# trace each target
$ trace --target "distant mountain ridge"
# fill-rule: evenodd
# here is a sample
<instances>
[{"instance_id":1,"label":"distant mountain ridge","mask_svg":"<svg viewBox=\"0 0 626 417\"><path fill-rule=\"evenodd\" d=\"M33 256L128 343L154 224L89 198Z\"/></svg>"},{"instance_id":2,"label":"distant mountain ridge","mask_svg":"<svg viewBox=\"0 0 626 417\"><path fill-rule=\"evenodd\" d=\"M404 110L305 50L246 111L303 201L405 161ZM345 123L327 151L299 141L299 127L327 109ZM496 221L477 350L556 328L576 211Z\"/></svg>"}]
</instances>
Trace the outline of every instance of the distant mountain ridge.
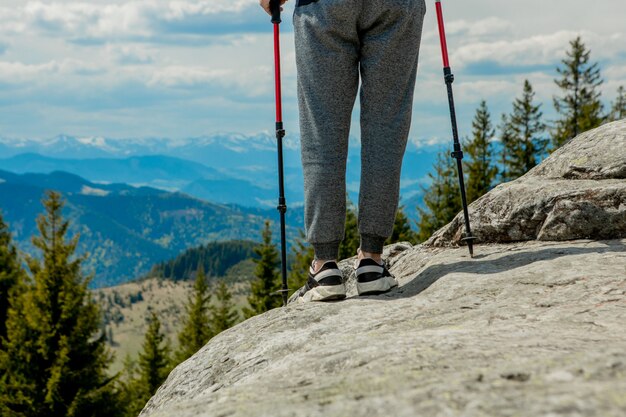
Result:
<instances>
[{"instance_id":1,"label":"distant mountain ridge","mask_svg":"<svg viewBox=\"0 0 626 417\"><path fill-rule=\"evenodd\" d=\"M0 209L14 236L18 247L27 253L36 254L29 239L36 233L35 219L44 210L39 202L44 196L46 188L60 191L66 200L65 216L72 222L71 234L80 233L78 253L90 253L84 264L86 271L95 273L93 286L98 287L120 283L143 275L156 263L176 256L185 249L210 242L243 239L258 241L264 219L269 218L276 220L275 210L248 210L236 206L221 205L200 200L178 192L173 193L148 187L132 187L125 184L96 184L75 175L64 172L54 172L50 174L16 174L0 170ZM288 231L290 237L296 236L299 217L296 210L291 213Z\"/></svg>"},{"instance_id":2,"label":"distant mountain ridge","mask_svg":"<svg viewBox=\"0 0 626 417\"><path fill-rule=\"evenodd\" d=\"M0 160L0 168L19 174L32 173L51 173L57 171L70 172L97 183L124 183L136 186L146 186L171 191L179 190L196 197L222 204L234 204L254 207L266 205L262 203L273 197L272 190L255 184L247 180L233 177L223 172L199 163L179 158L161 155L134 156L123 158L97 158L75 159L49 157L34 153L24 153Z\"/></svg>"},{"instance_id":3,"label":"distant mountain ridge","mask_svg":"<svg viewBox=\"0 0 626 417\"><path fill-rule=\"evenodd\" d=\"M139 155L152 155L163 154L186 157L186 159L194 160L207 156L197 152L202 149L213 149L220 147L236 153L247 153L251 151L267 150L271 151L275 150L275 137L266 133L260 133L256 135L245 135L237 133L219 133L214 135L179 139L174 139L153 137L143 138L128 138L118 139L95 136L80 137L62 134L46 139L28 139L0 137L0 154L7 157L25 153L38 153L48 156L64 158L91 158L114 157L120 158ZM299 142L292 137L285 137L284 142L284 150L299 150Z\"/></svg>"},{"instance_id":4,"label":"distant mountain ridge","mask_svg":"<svg viewBox=\"0 0 626 417\"><path fill-rule=\"evenodd\" d=\"M75 173L95 182L105 181L147 185L170 190L176 189L210 201L260 207L274 207L277 194L277 163L275 138L269 134L246 135L234 133L222 133L209 136L181 139L151 138L112 139L101 137L78 137L63 135L44 140L35 140L0 138L0 168L16 172L35 172L48 173L54 170L62 170ZM407 198L421 193L421 185L428 183L427 174L431 169L435 156L441 149L437 147L426 147L418 149L409 143L404 159L401 183L401 196ZM286 195L289 205L303 204L303 180L298 136L289 133L285 139L284 154ZM352 141L349 150L346 178L348 194L353 201L357 202L360 171L360 148L357 141ZM159 170L155 161L163 162L163 169ZM90 166L76 160L89 159ZM121 174L127 170L130 177L126 178ZM140 161L131 167L130 161ZM32 153L41 155L38 160ZM185 170L184 161L190 165ZM56 161L49 158L61 159Z\"/></svg>"},{"instance_id":5,"label":"distant mountain ridge","mask_svg":"<svg viewBox=\"0 0 626 417\"><path fill-rule=\"evenodd\" d=\"M0 159L0 165L2 169L18 173L43 173L55 171L63 171L70 172L96 182L121 182L131 184L148 182L154 178L164 180L194 180L200 177L209 179L222 177L224 174L203 164L179 158L161 155L134 156L122 158L54 158L35 153L23 153L4 159Z\"/></svg>"}]
</instances>

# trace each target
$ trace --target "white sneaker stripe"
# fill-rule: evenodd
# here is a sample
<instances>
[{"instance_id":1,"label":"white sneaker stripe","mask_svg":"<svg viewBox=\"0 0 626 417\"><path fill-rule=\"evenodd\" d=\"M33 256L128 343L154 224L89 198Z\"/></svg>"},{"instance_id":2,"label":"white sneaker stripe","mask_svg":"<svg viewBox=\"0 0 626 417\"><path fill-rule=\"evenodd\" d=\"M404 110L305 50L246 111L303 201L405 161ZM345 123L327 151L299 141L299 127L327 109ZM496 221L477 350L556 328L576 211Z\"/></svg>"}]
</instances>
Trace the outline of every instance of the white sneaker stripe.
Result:
<instances>
[{"instance_id":1,"label":"white sneaker stripe","mask_svg":"<svg viewBox=\"0 0 626 417\"><path fill-rule=\"evenodd\" d=\"M371 266L367 266L359 267L356 272L357 275L360 275L364 273L375 272L379 273L383 273L384 270L382 266L369 265Z\"/></svg>"},{"instance_id":2,"label":"white sneaker stripe","mask_svg":"<svg viewBox=\"0 0 626 417\"><path fill-rule=\"evenodd\" d=\"M337 269L331 269L324 271L317 274L314 278L318 281L328 276L336 275L341 276L342 276L342 274L341 270Z\"/></svg>"}]
</instances>

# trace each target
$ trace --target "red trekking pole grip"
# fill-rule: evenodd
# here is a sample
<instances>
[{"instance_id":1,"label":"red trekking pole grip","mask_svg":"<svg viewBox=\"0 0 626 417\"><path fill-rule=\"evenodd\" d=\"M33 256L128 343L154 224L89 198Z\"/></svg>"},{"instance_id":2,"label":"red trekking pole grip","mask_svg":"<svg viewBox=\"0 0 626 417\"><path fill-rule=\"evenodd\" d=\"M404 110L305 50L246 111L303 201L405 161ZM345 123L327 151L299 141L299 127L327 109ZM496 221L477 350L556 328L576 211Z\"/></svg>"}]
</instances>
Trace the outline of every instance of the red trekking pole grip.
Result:
<instances>
[{"instance_id":1,"label":"red trekking pole grip","mask_svg":"<svg viewBox=\"0 0 626 417\"><path fill-rule=\"evenodd\" d=\"M450 67L447 46L443 16L442 8L440 0L436 0L436 8L438 24L442 55L443 61L443 67Z\"/></svg>"}]
</instances>

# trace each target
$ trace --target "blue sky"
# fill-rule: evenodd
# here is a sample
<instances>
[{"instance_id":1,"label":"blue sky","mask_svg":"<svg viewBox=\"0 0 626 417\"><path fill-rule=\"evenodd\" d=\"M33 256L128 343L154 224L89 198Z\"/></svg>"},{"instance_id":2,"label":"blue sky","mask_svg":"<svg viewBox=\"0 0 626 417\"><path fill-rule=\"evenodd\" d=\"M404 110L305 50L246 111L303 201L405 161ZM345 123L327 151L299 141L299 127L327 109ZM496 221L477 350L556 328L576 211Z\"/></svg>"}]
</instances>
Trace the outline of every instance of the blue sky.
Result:
<instances>
[{"instance_id":1,"label":"blue sky","mask_svg":"<svg viewBox=\"0 0 626 417\"><path fill-rule=\"evenodd\" d=\"M138 0L44 1L2 0L0 7L0 137L47 138L62 133L87 136L180 138L233 131L249 135L273 130L273 66L271 24L255 0ZM457 78L455 89L462 135L468 134L473 113L480 100L485 98L497 122L500 113L509 111L512 99L520 93L525 77L533 83L547 119L555 118L551 98L557 92L554 84L555 68L568 46L568 41L580 34L592 51L592 59L600 62L605 83L602 88L606 104L614 99L618 85L626 85L626 1L552 0L499 1L493 0L448 0L444 2L452 66ZM450 133L433 1L428 0L410 140L417 146L447 142ZM285 7L282 42L285 121L288 133L297 134L296 76L291 19L295 0L290 0ZM358 106L355 107L352 134L358 139Z\"/></svg>"}]
</instances>

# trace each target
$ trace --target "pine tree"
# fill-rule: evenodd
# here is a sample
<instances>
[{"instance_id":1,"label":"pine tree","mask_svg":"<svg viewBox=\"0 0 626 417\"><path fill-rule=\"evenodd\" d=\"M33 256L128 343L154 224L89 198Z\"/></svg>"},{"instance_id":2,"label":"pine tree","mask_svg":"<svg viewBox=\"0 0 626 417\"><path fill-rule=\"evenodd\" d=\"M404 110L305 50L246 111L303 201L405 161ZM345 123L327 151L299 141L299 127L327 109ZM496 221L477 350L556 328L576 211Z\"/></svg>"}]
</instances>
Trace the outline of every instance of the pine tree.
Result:
<instances>
[{"instance_id":1,"label":"pine tree","mask_svg":"<svg viewBox=\"0 0 626 417\"><path fill-rule=\"evenodd\" d=\"M358 228L358 216L357 211L353 203L348 198L347 200L346 218L344 238L340 244L339 249L339 259L345 259L355 256L360 245L360 236Z\"/></svg>"},{"instance_id":2,"label":"pine tree","mask_svg":"<svg viewBox=\"0 0 626 417\"><path fill-rule=\"evenodd\" d=\"M476 112L472 125L473 129L472 138L465 146L468 157L468 161L465 164L465 170L469 176L467 184L467 198L469 204L489 191L497 174L497 167L492 164L493 153L490 141L495 134L491 121L491 117L485 100L482 100L479 107Z\"/></svg>"},{"instance_id":3,"label":"pine tree","mask_svg":"<svg viewBox=\"0 0 626 417\"><path fill-rule=\"evenodd\" d=\"M193 292L190 296L185 307L186 313L182 330L178 334L179 347L176 356L178 361L182 362L194 354L208 342L215 333L211 328L209 323L210 311L210 300L211 296L204 272L204 268L201 263L196 273L196 278L194 284Z\"/></svg>"},{"instance_id":4,"label":"pine tree","mask_svg":"<svg viewBox=\"0 0 626 417\"><path fill-rule=\"evenodd\" d=\"M121 402L124 404L123 417L137 417L147 401L141 386L141 382L138 375L138 361L133 359L127 354L123 362L123 368L119 380Z\"/></svg>"},{"instance_id":5,"label":"pine tree","mask_svg":"<svg viewBox=\"0 0 626 417\"><path fill-rule=\"evenodd\" d=\"M411 229L410 225L409 220L405 214L402 206L400 206L397 211L393 227L392 235L387 240L385 243L386 245L398 242L408 242L412 244L417 243L417 234Z\"/></svg>"},{"instance_id":6,"label":"pine tree","mask_svg":"<svg viewBox=\"0 0 626 417\"><path fill-rule=\"evenodd\" d=\"M211 327L214 333L217 334L235 325L239 320L239 315L232 300L232 295L225 281L224 280L220 280L217 285L215 292L217 302L212 310L211 319Z\"/></svg>"},{"instance_id":7,"label":"pine tree","mask_svg":"<svg viewBox=\"0 0 626 417\"><path fill-rule=\"evenodd\" d=\"M314 252L313 247L306 242L306 237L304 232L301 228L299 232L299 237L295 239L294 243L291 247L292 255L292 259L288 276L288 285L292 292L302 287L306 283L309 271L309 268L314 258Z\"/></svg>"},{"instance_id":8,"label":"pine tree","mask_svg":"<svg viewBox=\"0 0 626 417\"><path fill-rule=\"evenodd\" d=\"M613 121L620 120L626 117L626 92L623 85L618 88L618 95L615 102L612 105L611 117Z\"/></svg>"},{"instance_id":9,"label":"pine tree","mask_svg":"<svg viewBox=\"0 0 626 417\"><path fill-rule=\"evenodd\" d=\"M137 369L138 377L133 385L134 392L138 399L137 403L142 407L154 394L167 377L171 369L170 349L169 342L164 334L161 330L161 323L156 313L152 312L149 321L148 329L145 334L142 346L142 350L139 354Z\"/></svg>"},{"instance_id":10,"label":"pine tree","mask_svg":"<svg viewBox=\"0 0 626 417\"><path fill-rule=\"evenodd\" d=\"M262 243L255 249L255 253L260 258L253 260L256 264L255 277L251 284L251 293L248 298L249 308L244 308L244 314L246 318L262 313L282 305L282 298L275 293L281 288L278 271L279 259L276 247L272 242L272 234L269 221L266 221L264 229L262 232Z\"/></svg>"},{"instance_id":11,"label":"pine tree","mask_svg":"<svg viewBox=\"0 0 626 417\"><path fill-rule=\"evenodd\" d=\"M523 90L522 98L516 98L513 104L513 112L509 119L510 127L513 133L513 139L508 143L509 147L507 151L509 158L506 162L508 174L514 178L521 176L537 165L537 161L543 156L546 151L548 143L547 139L542 138L541 133L545 132L546 125L541 121L543 113L540 110L541 104L533 105L535 93L529 81L525 79Z\"/></svg>"},{"instance_id":12,"label":"pine tree","mask_svg":"<svg viewBox=\"0 0 626 417\"><path fill-rule=\"evenodd\" d=\"M0 213L0 349L2 349L3 341L6 337L6 325L7 315L13 298L19 296L24 284L24 272L21 268L16 249L12 243L11 234Z\"/></svg>"},{"instance_id":13,"label":"pine tree","mask_svg":"<svg viewBox=\"0 0 626 417\"><path fill-rule=\"evenodd\" d=\"M40 235L33 238L33 245L42 252L41 260L29 259L29 266L33 281L15 301L8 313L6 343L0 357L0 367L7 372L0 382L0 401L2 414L29 417L63 417L114 416L119 414L120 408L111 378L106 376L106 369L112 359L105 346L105 335L100 332L101 315L88 289L89 278L83 276L80 269L83 258L74 256L79 236L67 240L69 222L62 218L63 203L60 194L50 191L44 203L45 215L38 217L37 224Z\"/></svg>"},{"instance_id":14,"label":"pine tree","mask_svg":"<svg viewBox=\"0 0 626 417\"><path fill-rule=\"evenodd\" d=\"M124 360L124 369L120 384L123 390L124 403L126 404L124 417L133 417L138 414L165 380L172 368L173 364L170 357L170 342L161 330L161 321L153 310L147 319L148 325L142 345L142 349L137 360L133 360L128 355Z\"/></svg>"},{"instance_id":15,"label":"pine tree","mask_svg":"<svg viewBox=\"0 0 626 417\"><path fill-rule=\"evenodd\" d=\"M430 186L425 190L424 199L425 208L418 207L420 218L418 225L419 230L417 238L421 241L425 241L436 231L450 222L462 209L460 194L458 187L458 177L455 168L454 160L448 157L447 153L444 152L438 155L436 163L433 166L436 174L430 173L428 174L432 182Z\"/></svg>"},{"instance_id":16,"label":"pine tree","mask_svg":"<svg viewBox=\"0 0 626 417\"><path fill-rule=\"evenodd\" d=\"M562 116L556 123L556 128L552 138L554 150L582 132L599 126L605 119L602 114L603 106L600 100L601 93L599 88L603 81L601 77L599 67L597 63L590 64L590 53L579 36L570 42L571 49L567 53L567 57L561 61L564 66L556 69L561 78L554 81L561 90L563 95L553 99L555 109Z\"/></svg>"},{"instance_id":17,"label":"pine tree","mask_svg":"<svg viewBox=\"0 0 626 417\"><path fill-rule=\"evenodd\" d=\"M501 119L501 124L499 124L501 148L499 176L501 182L507 182L516 179L517 177L511 173L508 166L512 159L514 154L515 132L509 118L506 114L502 114Z\"/></svg>"}]
</instances>

